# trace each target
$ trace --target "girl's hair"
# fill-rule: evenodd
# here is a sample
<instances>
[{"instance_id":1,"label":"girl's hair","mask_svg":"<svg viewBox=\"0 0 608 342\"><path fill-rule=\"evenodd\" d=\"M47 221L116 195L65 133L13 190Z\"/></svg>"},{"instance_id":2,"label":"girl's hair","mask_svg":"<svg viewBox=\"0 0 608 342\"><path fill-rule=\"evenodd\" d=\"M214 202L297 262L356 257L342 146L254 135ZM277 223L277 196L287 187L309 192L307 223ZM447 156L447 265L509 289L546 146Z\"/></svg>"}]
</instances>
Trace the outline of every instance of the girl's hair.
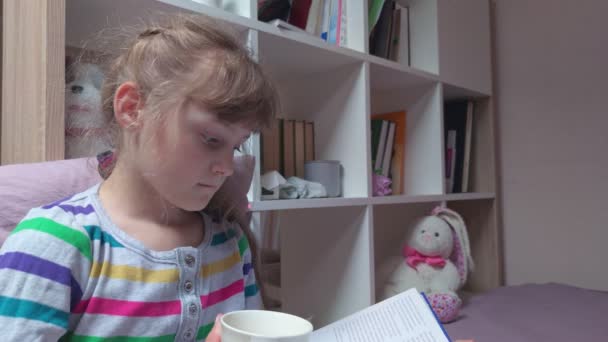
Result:
<instances>
[{"instance_id":1,"label":"girl's hair","mask_svg":"<svg viewBox=\"0 0 608 342\"><path fill-rule=\"evenodd\" d=\"M218 115L218 119L231 123L245 123L255 131L270 124L278 109L278 97L276 91L269 78L262 69L253 59L250 52L238 38L236 33L231 27L201 15L172 14L158 18L156 23L152 24L125 40L125 45L106 71L106 77L102 90L103 112L113 124L112 144L120 152L120 134L114 119L113 99L118 86L129 80L136 84L144 105L144 115L160 118L189 101L200 105Z\"/></svg>"},{"instance_id":2,"label":"girl's hair","mask_svg":"<svg viewBox=\"0 0 608 342\"><path fill-rule=\"evenodd\" d=\"M135 82L144 105L141 114L163 120L166 115L189 101L200 105L218 115L219 119L229 123L244 123L256 131L270 125L280 107L277 92L269 78L255 61L230 27L203 16L178 14L161 17L157 22L125 39L119 55L115 57L107 69L102 92L103 110L112 128L112 144L115 148L114 153L100 155L100 172L105 179L109 176L116 161L120 158L121 134L114 117L113 98L119 85L128 81ZM229 220L238 222L249 240L254 266L254 271L260 285L258 255L254 236L250 229L247 213L235 209L234 203L219 195L212 199L206 210ZM259 286L263 301L267 302L264 295L263 286ZM120 32L117 37L125 37Z\"/></svg>"}]
</instances>

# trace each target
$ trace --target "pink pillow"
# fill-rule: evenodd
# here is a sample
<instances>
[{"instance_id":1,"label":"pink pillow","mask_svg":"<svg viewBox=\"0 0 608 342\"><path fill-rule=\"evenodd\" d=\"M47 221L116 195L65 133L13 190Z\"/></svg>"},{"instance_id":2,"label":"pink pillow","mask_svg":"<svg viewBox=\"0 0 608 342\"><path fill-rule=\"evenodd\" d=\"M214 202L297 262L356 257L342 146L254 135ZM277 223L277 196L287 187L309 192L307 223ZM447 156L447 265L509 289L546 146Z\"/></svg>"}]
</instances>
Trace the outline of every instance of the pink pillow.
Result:
<instances>
[{"instance_id":1,"label":"pink pillow","mask_svg":"<svg viewBox=\"0 0 608 342\"><path fill-rule=\"evenodd\" d=\"M83 191L101 181L97 168L97 160L93 158L82 158L76 159L0 166L0 245L2 244L10 232L31 208L38 207ZM239 156L234 159L234 174L229 177L213 198L222 198L221 204L230 203L238 208L239 215L247 211L247 194L255 165L253 156Z\"/></svg>"}]
</instances>

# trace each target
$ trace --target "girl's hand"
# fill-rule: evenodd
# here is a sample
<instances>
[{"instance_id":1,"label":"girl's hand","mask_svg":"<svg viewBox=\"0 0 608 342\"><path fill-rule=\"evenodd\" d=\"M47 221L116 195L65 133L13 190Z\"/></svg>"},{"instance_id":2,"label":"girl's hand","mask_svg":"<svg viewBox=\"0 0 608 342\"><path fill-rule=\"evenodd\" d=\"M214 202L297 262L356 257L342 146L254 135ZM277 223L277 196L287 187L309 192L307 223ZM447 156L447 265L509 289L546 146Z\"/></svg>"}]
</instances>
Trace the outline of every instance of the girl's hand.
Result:
<instances>
[{"instance_id":1,"label":"girl's hand","mask_svg":"<svg viewBox=\"0 0 608 342\"><path fill-rule=\"evenodd\" d=\"M221 325L220 320L222 316L220 313L218 316L216 316L215 322L213 327L206 339L206 342L221 342Z\"/></svg>"}]
</instances>

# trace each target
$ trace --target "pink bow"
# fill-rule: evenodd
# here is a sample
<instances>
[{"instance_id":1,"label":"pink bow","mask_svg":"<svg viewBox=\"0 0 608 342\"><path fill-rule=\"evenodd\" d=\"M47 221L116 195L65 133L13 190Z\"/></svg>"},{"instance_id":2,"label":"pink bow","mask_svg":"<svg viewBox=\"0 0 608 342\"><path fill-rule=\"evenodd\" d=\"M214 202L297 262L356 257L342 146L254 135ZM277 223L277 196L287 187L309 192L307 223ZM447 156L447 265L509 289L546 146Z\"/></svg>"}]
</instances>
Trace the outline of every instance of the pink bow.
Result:
<instances>
[{"instance_id":1,"label":"pink bow","mask_svg":"<svg viewBox=\"0 0 608 342\"><path fill-rule=\"evenodd\" d=\"M430 266L442 268L446 263L445 259L440 256L429 256L425 255L414 249L406 246L403 251L403 255L405 258L408 265L413 268L416 269L417 264L421 263L421 262L429 264Z\"/></svg>"}]
</instances>

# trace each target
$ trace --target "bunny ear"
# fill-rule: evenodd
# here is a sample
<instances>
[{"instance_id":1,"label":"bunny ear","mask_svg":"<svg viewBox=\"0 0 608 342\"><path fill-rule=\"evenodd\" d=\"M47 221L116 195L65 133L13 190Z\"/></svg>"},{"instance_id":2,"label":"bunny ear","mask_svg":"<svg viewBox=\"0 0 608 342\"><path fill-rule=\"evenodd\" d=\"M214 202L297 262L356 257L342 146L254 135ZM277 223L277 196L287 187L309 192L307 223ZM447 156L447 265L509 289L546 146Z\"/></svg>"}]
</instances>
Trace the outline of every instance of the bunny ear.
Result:
<instances>
[{"instance_id":1,"label":"bunny ear","mask_svg":"<svg viewBox=\"0 0 608 342\"><path fill-rule=\"evenodd\" d=\"M473 271L474 265L471 254L469 241L465 223L461 216L456 212L447 208L442 208L436 215L446 221L452 228L456 236L454 242L453 257L458 269L461 280L461 285L463 285L467 279L469 272Z\"/></svg>"}]
</instances>

